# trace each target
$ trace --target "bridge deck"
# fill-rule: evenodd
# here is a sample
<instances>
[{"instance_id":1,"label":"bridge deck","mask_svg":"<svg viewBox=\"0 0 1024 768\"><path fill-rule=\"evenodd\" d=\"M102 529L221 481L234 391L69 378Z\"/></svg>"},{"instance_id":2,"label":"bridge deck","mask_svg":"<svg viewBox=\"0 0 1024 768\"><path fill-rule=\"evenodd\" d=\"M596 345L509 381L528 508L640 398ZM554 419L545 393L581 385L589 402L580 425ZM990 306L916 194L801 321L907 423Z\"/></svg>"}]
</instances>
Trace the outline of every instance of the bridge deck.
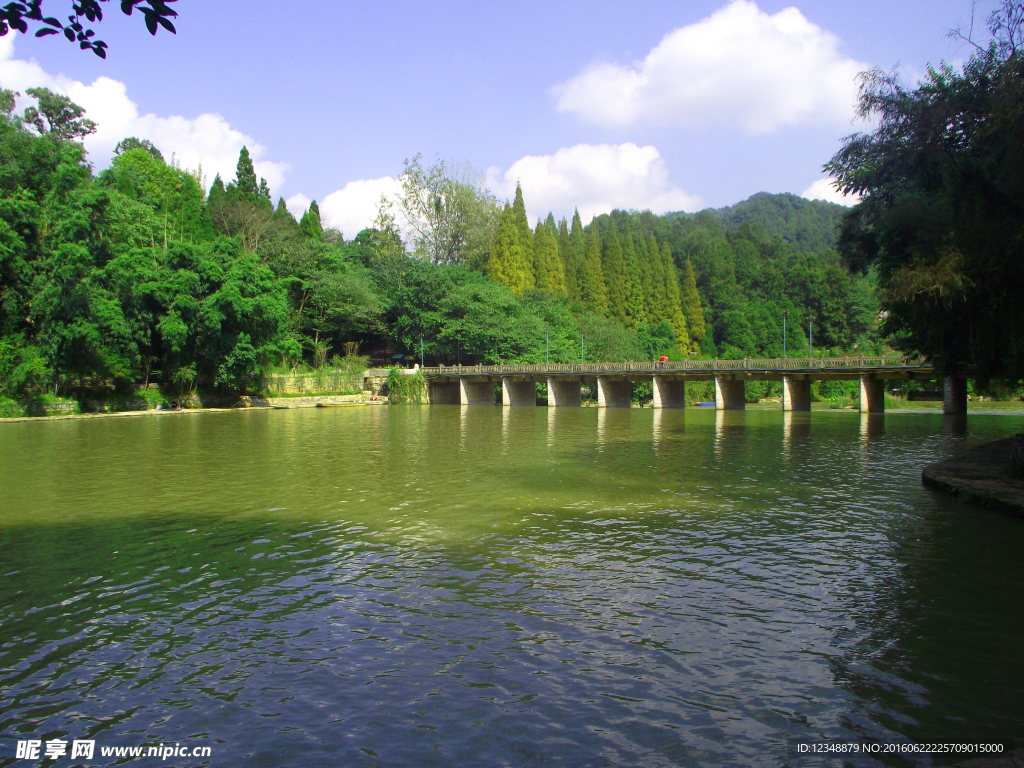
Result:
<instances>
[{"instance_id":1,"label":"bridge deck","mask_svg":"<svg viewBox=\"0 0 1024 768\"><path fill-rule=\"evenodd\" d=\"M499 377L522 376L546 377L571 376L586 378L616 375L641 378L656 376L673 376L681 378L707 378L724 375L758 378L780 378L784 376L805 376L809 378L855 378L866 375L873 375L879 378L935 378L936 370L923 358L900 356L862 357L787 358L726 360L722 359L657 362L583 363L522 364L423 367L421 371L426 378Z\"/></svg>"}]
</instances>

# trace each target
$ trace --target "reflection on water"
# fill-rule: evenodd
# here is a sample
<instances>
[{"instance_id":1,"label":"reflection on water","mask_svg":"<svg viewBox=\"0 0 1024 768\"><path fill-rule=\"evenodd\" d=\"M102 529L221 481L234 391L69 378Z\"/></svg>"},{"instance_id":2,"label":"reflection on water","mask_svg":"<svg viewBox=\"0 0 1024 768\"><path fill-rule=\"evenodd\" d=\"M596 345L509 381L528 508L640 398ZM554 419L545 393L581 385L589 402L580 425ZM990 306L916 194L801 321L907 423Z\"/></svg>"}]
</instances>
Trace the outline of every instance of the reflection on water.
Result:
<instances>
[{"instance_id":1,"label":"reflection on water","mask_svg":"<svg viewBox=\"0 0 1024 768\"><path fill-rule=\"evenodd\" d=\"M1015 652L1024 626L1024 523L959 505L920 487L920 467L969 445L1022 429L1024 417L972 417L953 426L939 415L813 412L434 406L227 413L0 425L0 765L13 764L13 739L94 737L101 744L200 742L212 746L215 765L747 765L802 764L785 753L786 739L971 740L1024 736L1024 668Z\"/></svg>"}]
</instances>

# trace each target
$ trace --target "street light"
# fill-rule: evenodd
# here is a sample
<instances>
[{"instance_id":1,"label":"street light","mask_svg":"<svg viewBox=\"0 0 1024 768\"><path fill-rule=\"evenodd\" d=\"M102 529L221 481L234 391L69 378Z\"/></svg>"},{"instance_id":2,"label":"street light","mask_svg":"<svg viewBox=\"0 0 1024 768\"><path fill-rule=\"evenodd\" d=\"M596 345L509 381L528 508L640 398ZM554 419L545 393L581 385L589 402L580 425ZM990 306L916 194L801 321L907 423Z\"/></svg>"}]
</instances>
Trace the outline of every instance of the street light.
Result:
<instances>
[{"instance_id":1,"label":"street light","mask_svg":"<svg viewBox=\"0 0 1024 768\"><path fill-rule=\"evenodd\" d=\"M585 329L581 328L581 364L585 363L584 362L584 330Z\"/></svg>"},{"instance_id":2,"label":"street light","mask_svg":"<svg viewBox=\"0 0 1024 768\"><path fill-rule=\"evenodd\" d=\"M549 364L549 326L550 325L546 324L546 364Z\"/></svg>"},{"instance_id":3,"label":"street light","mask_svg":"<svg viewBox=\"0 0 1024 768\"><path fill-rule=\"evenodd\" d=\"M422 335L420 340L421 344L421 368L425 367L424 364L424 343Z\"/></svg>"}]
</instances>

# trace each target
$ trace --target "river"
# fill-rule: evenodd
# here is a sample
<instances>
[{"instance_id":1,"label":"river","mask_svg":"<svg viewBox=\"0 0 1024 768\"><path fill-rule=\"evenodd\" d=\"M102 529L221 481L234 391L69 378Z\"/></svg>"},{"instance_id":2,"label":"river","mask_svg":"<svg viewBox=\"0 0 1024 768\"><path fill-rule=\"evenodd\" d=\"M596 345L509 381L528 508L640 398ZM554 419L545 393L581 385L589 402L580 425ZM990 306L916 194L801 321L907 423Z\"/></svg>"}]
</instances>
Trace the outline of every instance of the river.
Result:
<instances>
[{"instance_id":1,"label":"river","mask_svg":"<svg viewBox=\"0 0 1024 768\"><path fill-rule=\"evenodd\" d=\"M289 766L600 766L839 765L797 754L795 744L827 740L890 743L1024 738L1024 521L957 503L920 486L922 465L1024 428L1024 416L970 416L964 429L927 414L871 416L833 410L785 416L775 408L742 412L409 406L230 412L0 424L0 765L30 764L14 759L16 740L94 739L98 766L100 746L170 744L210 747L206 759L143 760L141 764ZM857 758L853 765L913 765L903 758Z\"/></svg>"}]
</instances>

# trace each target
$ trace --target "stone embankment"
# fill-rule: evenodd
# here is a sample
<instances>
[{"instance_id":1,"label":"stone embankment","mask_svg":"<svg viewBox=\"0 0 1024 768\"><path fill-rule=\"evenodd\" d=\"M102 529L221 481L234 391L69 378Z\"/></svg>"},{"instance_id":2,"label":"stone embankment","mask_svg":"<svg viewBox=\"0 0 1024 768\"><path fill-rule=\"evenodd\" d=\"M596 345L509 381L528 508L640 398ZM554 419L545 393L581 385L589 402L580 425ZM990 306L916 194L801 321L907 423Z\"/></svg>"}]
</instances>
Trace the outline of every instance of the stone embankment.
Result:
<instances>
[{"instance_id":1,"label":"stone embankment","mask_svg":"<svg viewBox=\"0 0 1024 768\"><path fill-rule=\"evenodd\" d=\"M922 480L925 485L952 494L963 501L1009 512L1024 517L1024 433L1011 438L995 441L973 448L958 456L927 466L922 472Z\"/></svg>"}]
</instances>

